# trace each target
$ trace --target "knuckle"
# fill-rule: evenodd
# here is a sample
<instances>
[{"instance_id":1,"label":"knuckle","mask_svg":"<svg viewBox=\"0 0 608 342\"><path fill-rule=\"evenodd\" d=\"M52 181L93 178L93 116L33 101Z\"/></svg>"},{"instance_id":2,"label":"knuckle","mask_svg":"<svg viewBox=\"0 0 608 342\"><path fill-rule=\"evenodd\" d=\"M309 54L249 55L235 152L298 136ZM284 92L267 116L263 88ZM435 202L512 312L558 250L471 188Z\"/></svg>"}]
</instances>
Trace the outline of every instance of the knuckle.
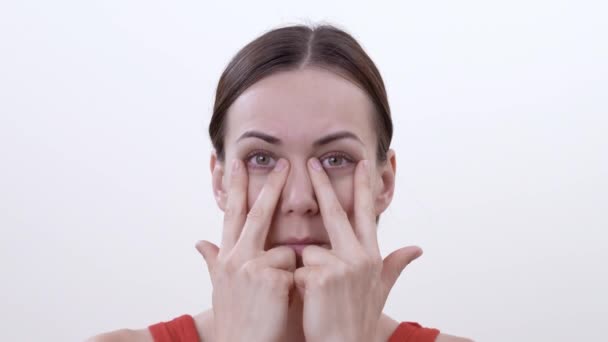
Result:
<instances>
[{"instance_id":1,"label":"knuckle","mask_svg":"<svg viewBox=\"0 0 608 342\"><path fill-rule=\"evenodd\" d=\"M282 273L282 274L278 283L282 291L286 291L288 293L290 289L293 285L295 282L294 278L292 274Z\"/></svg>"},{"instance_id":2,"label":"knuckle","mask_svg":"<svg viewBox=\"0 0 608 342\"><path fill-rule=\"evenodd\" d=\"M361 269L366 270L371 269L375 267L375 259L366 255L356 258L353 264L356 269Z\"/></svg>"},{"instance_id":3,"label":"knuckle","mask_svg":"<svg viewBox=\"0 0 608 342\"><path fill-rule=\"evenodd\" d=\"M269 289L275 293L282 294L289 291L289 289L291 286L292 280L289 275L283 272L270 269L265 271L265 277L266 283Z\"/></svg>"},{"instance_id":4,"label":"knuckle","mask_svg":"<svg viewBox=\"0 0 608 342\"><path fill-rule=\"evenodd\" d=\"M244 208L241 206L227 206L224 212L224 216L225 220L230 221L232 221L239 218L244 216L245 214Z\"/></svg>"},{"instance_id":5,"label":"knuckle","mask_svg":"<svg viewBox=\"0 0 608 342\"><path fill-rule=\"evenodd\" d=\"M335 202L331 204L330 205L328 209L330 215L341 216L346 216L346 213L339 202Z\"/></svg>"},{"instance_id":6,"label":"knuckle","mask_svg":"<svg viewBox=\"0 0 608 342\"><path fill-rule=\"evenodd\" d=\"M373 272L376 268L373 259L369 258L364 258L360 263L358 268L363 272L368 274L373 273Z\"/></svg>"},{"instance_id":7,"label":"knuckle","mask_svg":"<svg viewBox=\"0 0 608 342\"><path fill-rule=\"evenodd\" d=\"M354 272L366 274L372 276L381 273L383 263L380 257L366 257L359 260L354 267Z\"/></svg>"},{"instance_id":8,"label":"knuckle","mask_svg":"<svg viewBox=\"0 0 608 342\"><path fill-rule=\"evenodd\" d=\"M329 286L332 282L334 277L334 275L328 272L320 272L315 282L316 285L321 288Z\"/></svg>"},{"instance_id":9,"label":"knuckle","mask_svg":"<svg viewBox=\"0 0 608 342\"><path fill-rule=\"evenodd\" d=\"M349 276L357 273L358 269L352 265L348 264L340 264L340 265L336 267L335 273L335 277L338 278L345 278L349 277Z\"/></svg>"},{"instance_id":10,"label":"knuckle","mask_svg":"<svg viewBox=\"0 0 608 342\"><path fill-rule=\"evenodd\" d=\"M264 208L260 206L254 206L247 214L247 218L251 220L260 220L264 218L266 214L267 210Z\"/></svg>"},{"instance_id":11,"label":"knuckle","mask_svg":"<svg viewBox=\"0 0 608 342\"><path fill-rule=\"evenodd\" d=\"M233 269L230 263L226 261L222 260L218 260L213 268L212 272L210 272L212 280L214 284L219 283L223 283L229 280L233 275Z\"/></svg>"},{"instance_id":12,"label":"knuckle","mask_svg":"<svg viewBox=\"0 0 608 342\"><path fill-rule=\"evenodd\" d=\"M286 278L284 274L280 272L271 269L267 269L265 277L271 286L275 287L282 287L282 285L286 283Z\"/></svg>"},{"instance_id":13,"label":"knuckle","mask_svg":"<svg viewBox=\"0 0 608 342\"><path fill-rule=\"evenodd\" d=\"M215 266L218 268L224 273L227 274L232 274L238 267L236 266L234 261L229 258L229 259L222 260L218 260L218 264Z\"/></svg>"},{"instance_id":14,"label":"knuckle","mask_svg":"<svg viewBox=\"0 0 608 342\"><path fill-rule=\"evenodd\" d=\"M379 256L371 258L371 267L375 269L379 269L381 270L383 266L383 259Z\"/></svg>"},{"instance_id":15,"label":"knuckle","mask_svg":"<svg viewBox=\"0 0 608 342\"><path fill-rule=\"evenodd\" d=\"M374 213L375 211L375 206L373 204L369 203L366 203L362 206L362 210L367 213Z\"/></svg>"},{"instance_id":16,"label":"knuckle","mask_svg":"<svg viewBox=\"0 0 608 342\"><path fill-rule=\"evenodd\" d=\"M258 275L259 271L257 263L253 260L248 260L250 261L246 261L242 266L242 269L246 275L250 278L252 278Z\"/></svg>"}]
</instances>

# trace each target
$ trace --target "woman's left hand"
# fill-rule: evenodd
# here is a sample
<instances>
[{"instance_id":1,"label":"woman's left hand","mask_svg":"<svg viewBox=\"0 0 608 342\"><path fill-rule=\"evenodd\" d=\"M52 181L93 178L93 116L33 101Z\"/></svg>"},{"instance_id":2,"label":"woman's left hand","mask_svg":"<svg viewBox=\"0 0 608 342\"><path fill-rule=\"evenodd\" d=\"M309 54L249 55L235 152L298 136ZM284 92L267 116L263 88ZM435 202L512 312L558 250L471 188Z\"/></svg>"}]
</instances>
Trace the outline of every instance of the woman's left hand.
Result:
<instances>
[{"instance_id":1,"label":"woman's left hand","mask_svg":"<svg viewBox=\"0 0 608 342\"><path fill-rule=\"evenodd\" d=\"M383 260L378 247L374 204L369 166L369 162L365 161L359 162L355 170L354 228L350 224L349 219L338 200L329 179L316 159L311 159L308 164L309 171L324 223L332 245L331 251L317 246L307 246L302 253L303 267L297 269L294 276L296 285L304 301L303 324L304 332L307 341L376 341L378 322L389 293L404 268L423 253L416 245L395 250Z\"/></svg>"}]
</instances>

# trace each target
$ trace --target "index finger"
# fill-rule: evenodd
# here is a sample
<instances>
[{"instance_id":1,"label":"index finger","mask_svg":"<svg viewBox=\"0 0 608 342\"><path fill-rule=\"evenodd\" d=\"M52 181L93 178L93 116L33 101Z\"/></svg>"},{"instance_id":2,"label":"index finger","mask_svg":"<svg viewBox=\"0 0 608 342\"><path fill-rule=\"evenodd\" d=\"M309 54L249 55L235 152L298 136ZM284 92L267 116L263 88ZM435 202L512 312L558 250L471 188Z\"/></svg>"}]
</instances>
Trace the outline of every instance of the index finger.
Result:
<instances>
[{"instance_id":1,"label":"index finger","mask_svg":"<svg viewBox=\"0 0 608 342\"><path fill-rule=\"evenodd\" d=\"M226 206L224 212L224 222L221 247L220 251L224 250L229 251L233 248L238 240L241 233L247 211L247 192L248 178L247 173L243 169L243 165L239 159L234 159L231 166L231 170L228 187L228 194Z\"/></svg>"},{"instance_id":2,"label":"index finger","mask_svg":"<svg viewBox=\"0 0 608 342\"><path fill-rule=\"evenodd\" d=\"M370 173L370 164L368 160L363 160L356 165L354 181L354 201L355 231L358 238L362 245L369 251L380 255L377 239L377 232L375 218L375 209L372 192Z\"/></svg>"},{"instance_id":3,"label":"index finger","mask_svg":"<svg viewBox=\"0 0 608 342\"><path fill-rule=\"evenodd\" d=\"M308 163L309 170L315 194L319 202L323 222L327 230L333 249L340 251L347 251L354 246L358 246L358 242L346 213L337 198L329 179L318 160L315 158L311 158Z\"/></svg>"},{"instance_id":4,"label":"index finger","mask_svg":"<svg viewBox=\"0 0 608 342\"><path fill-rule=\"evenodd\" d=\"M290 164L284 159L280 159L277 163L273 171L269 173L268 178L265 184L248 214L243 229L241 236L236 244L243 244L256 250L262 250L266 240L274 211L287 177L287 172Z\"/></svg>"}]
</instances>

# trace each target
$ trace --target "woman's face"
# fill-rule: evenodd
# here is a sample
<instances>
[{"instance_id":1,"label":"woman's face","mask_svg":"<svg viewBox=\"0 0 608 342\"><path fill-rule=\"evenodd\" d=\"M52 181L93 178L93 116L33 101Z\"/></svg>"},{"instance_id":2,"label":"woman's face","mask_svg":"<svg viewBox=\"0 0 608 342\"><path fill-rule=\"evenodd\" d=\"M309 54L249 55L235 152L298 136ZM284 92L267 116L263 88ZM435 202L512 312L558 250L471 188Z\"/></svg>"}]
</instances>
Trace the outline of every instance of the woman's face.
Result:
<instances>
[{"instance_id":1,"label":"woman's face","mask_svg":"<svg viewBox=\"0 0 608 342\"><path fill-rule=\"evenodd\" d=\"M328 176L338 199L349 218L353 222L354 173L357 162L365 158L375 165L377 140L374 121L374 108L366 93L354 84L332 72L318 68L310 67L298 70L278 72L260 80L249 88L233 103L228 112L225 142L225 161L228 166L235 157L243 161L248 175L248 206L251 208L263 186L269 173L280 158L288 159L290 166L288 176L275 210L266 244L266 250L292 239L302 239L309 238L329 244L328 234L324 226L307 167L307 160L312 157L318 158ZM372 174L376 213L380 214L390 203L394 187L395 158L392 149L389 153L389 162L374 168ZM215 154L211 158L215 196L221 209L225 209L230 169L217 161Z\"/></svg>"}]
</instances>

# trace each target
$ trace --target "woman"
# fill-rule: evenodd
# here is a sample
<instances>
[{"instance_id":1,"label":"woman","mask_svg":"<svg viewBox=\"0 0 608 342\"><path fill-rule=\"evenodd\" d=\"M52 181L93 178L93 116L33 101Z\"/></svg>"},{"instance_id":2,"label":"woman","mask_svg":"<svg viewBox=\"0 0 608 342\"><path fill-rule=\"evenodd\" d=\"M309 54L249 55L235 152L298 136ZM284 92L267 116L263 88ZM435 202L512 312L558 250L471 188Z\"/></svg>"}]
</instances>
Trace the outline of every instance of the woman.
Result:
<instances>
[{"instance_id":1,"label":"woman","mask_svg":"<svg viewBox=\"0 0 608 342\"><path fill-rule=\"evenodd\" d=\"M220 247L202 240L195 246L206 262L213 285L213 308L194 317L186 315L139 330L121 330L96 336L92 341L331 341L376 341L461 342L469 340L440 333L438 329L429 329L412 322L399 322L381 313L389 292L402 270L423 252L414 245L397 250L383 260L379 252L376 230L380 214L389 206L393 195L396 165L395 152L389 148L392 135L392 120L383 81L373 62L350 35L332 26L325 25L317 27L294 26L275 29L252 41L235 56L220 78L209 132L214 148L210 163L215 198L225 217Z\"/></svg>"}]
</instances>

